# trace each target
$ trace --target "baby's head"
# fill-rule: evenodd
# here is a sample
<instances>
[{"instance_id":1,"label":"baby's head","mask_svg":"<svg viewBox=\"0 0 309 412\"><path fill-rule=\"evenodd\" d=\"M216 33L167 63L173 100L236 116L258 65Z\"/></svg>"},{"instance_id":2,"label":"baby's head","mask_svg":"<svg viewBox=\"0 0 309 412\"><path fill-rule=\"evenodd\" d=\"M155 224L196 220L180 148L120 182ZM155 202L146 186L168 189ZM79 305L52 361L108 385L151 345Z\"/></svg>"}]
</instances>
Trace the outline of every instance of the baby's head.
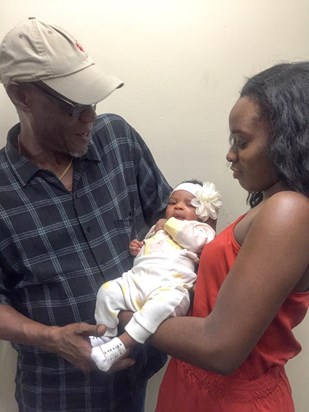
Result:
<instances>
[{"instance_id":1,"label":"baby's head","mask_svg":"<svg viewBox=\"0 0 309 412\"><path fill-rule=\"evenodd\" d=\"M183 220L197 220L205 222L209 219L216 221L218 215L218 211L222 204L220 194L216 189L214 184L210 182L205 182L203 183L197 180L189 180L181 183L175 187L171 194L166 211L166 219L172 217Z\"/></svg>"}]
</instances>

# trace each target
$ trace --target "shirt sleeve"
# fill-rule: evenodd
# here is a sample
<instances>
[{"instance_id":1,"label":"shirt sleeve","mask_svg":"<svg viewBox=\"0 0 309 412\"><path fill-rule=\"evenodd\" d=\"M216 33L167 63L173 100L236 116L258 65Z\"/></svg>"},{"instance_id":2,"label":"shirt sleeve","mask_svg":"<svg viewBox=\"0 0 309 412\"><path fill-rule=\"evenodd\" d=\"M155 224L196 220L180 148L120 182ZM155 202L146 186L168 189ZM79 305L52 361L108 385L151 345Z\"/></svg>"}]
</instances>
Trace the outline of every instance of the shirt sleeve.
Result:
<instances>
[{"instance_id":1,"label":"shirt sleeve","mask_svg":"<svg viewBox=\"0 0 309 412\"><path fill-rule=\"evenodd\" d=\"M192 252L200 253L205 244L209 242L214 239L215 235L215 231L207 224L202 222L196 221L181 220L171 217L165 224L164 229L173 239L177 243L184 248Z\"/></svg>"},{"instance_id":2,"label":"shirt sleeve","mask_svg":"<svg viewBox=\"0 0 309 412\"><path fill-rule=\"evenodd\" d=\"M0 304L11 304L10 297L10 293L9 289L7 285L7 277L5 272L3 272L3 270L0 266Z\"/></svg>"}]
</instances>

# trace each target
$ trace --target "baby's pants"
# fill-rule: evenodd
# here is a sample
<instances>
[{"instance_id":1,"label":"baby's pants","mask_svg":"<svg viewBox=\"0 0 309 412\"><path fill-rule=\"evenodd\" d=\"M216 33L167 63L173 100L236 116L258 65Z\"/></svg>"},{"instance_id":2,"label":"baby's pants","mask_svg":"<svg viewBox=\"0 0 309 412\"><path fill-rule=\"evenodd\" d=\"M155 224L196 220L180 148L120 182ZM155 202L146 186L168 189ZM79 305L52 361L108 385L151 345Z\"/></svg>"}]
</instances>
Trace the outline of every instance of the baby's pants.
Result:
<instances>
[{"instance_id":1,"label":"baby's pants","mask_svg":"<svg viewBox=\"0 0 309 412\"><path fill-rule=\"evenodd\" d=\"M130 336L139 343L144 343L157 329L160 324L166 319L172 316L179 316L186 315L190 305L190 302L188 290L180 284L172 285L153 278L147 274L143 276L136 275L129 271L121 277L103 284L98 293L95 313L96 323L107 325L107 330L105 336L113 337L117 335L118 316L119 310L129 310L134 312L133 317L126 326L125 329Z\"/></svg>"}]
</instances>

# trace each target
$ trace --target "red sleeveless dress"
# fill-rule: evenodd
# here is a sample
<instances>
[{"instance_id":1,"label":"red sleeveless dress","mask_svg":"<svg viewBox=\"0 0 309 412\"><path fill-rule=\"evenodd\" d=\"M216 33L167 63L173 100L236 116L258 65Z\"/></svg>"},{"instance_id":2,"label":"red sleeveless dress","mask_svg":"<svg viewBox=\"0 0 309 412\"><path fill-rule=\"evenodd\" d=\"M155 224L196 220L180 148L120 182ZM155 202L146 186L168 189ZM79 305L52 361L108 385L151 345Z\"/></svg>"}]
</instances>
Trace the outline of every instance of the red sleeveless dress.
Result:
<instances>
[{"instance_id":1,"label":"red sleeveless dress","mask_svg":"<svg viewBox=\"0 0 309 412\"><path fill-rule=\"evenodd\" d=\"M293 293L289 296L264 334L247 359L235 373L225 376L204 370L173 358L169 364L160 388L156 412L295 412L289 383L285 373L284 366L288 360L294 357L301 351L301 347L292 333L292 329L300 323L305 316L309 306L309 292L304 293ZM199 317L206 317L213 309L219 289L236 258L240 248L233 235L234 228L242 216L229 226L204 248L201 257L195 292L192 316Z\"/></svg>"}]
</instances>

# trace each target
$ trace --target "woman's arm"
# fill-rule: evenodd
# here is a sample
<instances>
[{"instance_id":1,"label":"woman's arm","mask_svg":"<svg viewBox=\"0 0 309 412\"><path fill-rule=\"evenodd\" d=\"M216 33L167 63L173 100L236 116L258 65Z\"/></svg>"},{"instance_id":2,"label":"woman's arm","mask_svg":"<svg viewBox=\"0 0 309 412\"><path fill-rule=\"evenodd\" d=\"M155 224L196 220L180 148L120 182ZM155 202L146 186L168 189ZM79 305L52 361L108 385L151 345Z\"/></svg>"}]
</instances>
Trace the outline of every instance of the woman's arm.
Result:
<instances>
[{"instance_id":1,"label":"woman's arm","mask_svg":"<svg viewBox=\"0 0 309 412\"><path fill-rule=\"evenodd\" d=\"M236 261L219 291L215 307L206 319L185 317L168 319L161 325L151 341L158 348L176 357L203 368L225 374L231 373L241 365L265 331L288 296L302 279L309 281L308 261L309 239L309 200L302 195L292 192L280 192L268 199L257 214L249 230Z\"/></svg>"}]
</instances>

